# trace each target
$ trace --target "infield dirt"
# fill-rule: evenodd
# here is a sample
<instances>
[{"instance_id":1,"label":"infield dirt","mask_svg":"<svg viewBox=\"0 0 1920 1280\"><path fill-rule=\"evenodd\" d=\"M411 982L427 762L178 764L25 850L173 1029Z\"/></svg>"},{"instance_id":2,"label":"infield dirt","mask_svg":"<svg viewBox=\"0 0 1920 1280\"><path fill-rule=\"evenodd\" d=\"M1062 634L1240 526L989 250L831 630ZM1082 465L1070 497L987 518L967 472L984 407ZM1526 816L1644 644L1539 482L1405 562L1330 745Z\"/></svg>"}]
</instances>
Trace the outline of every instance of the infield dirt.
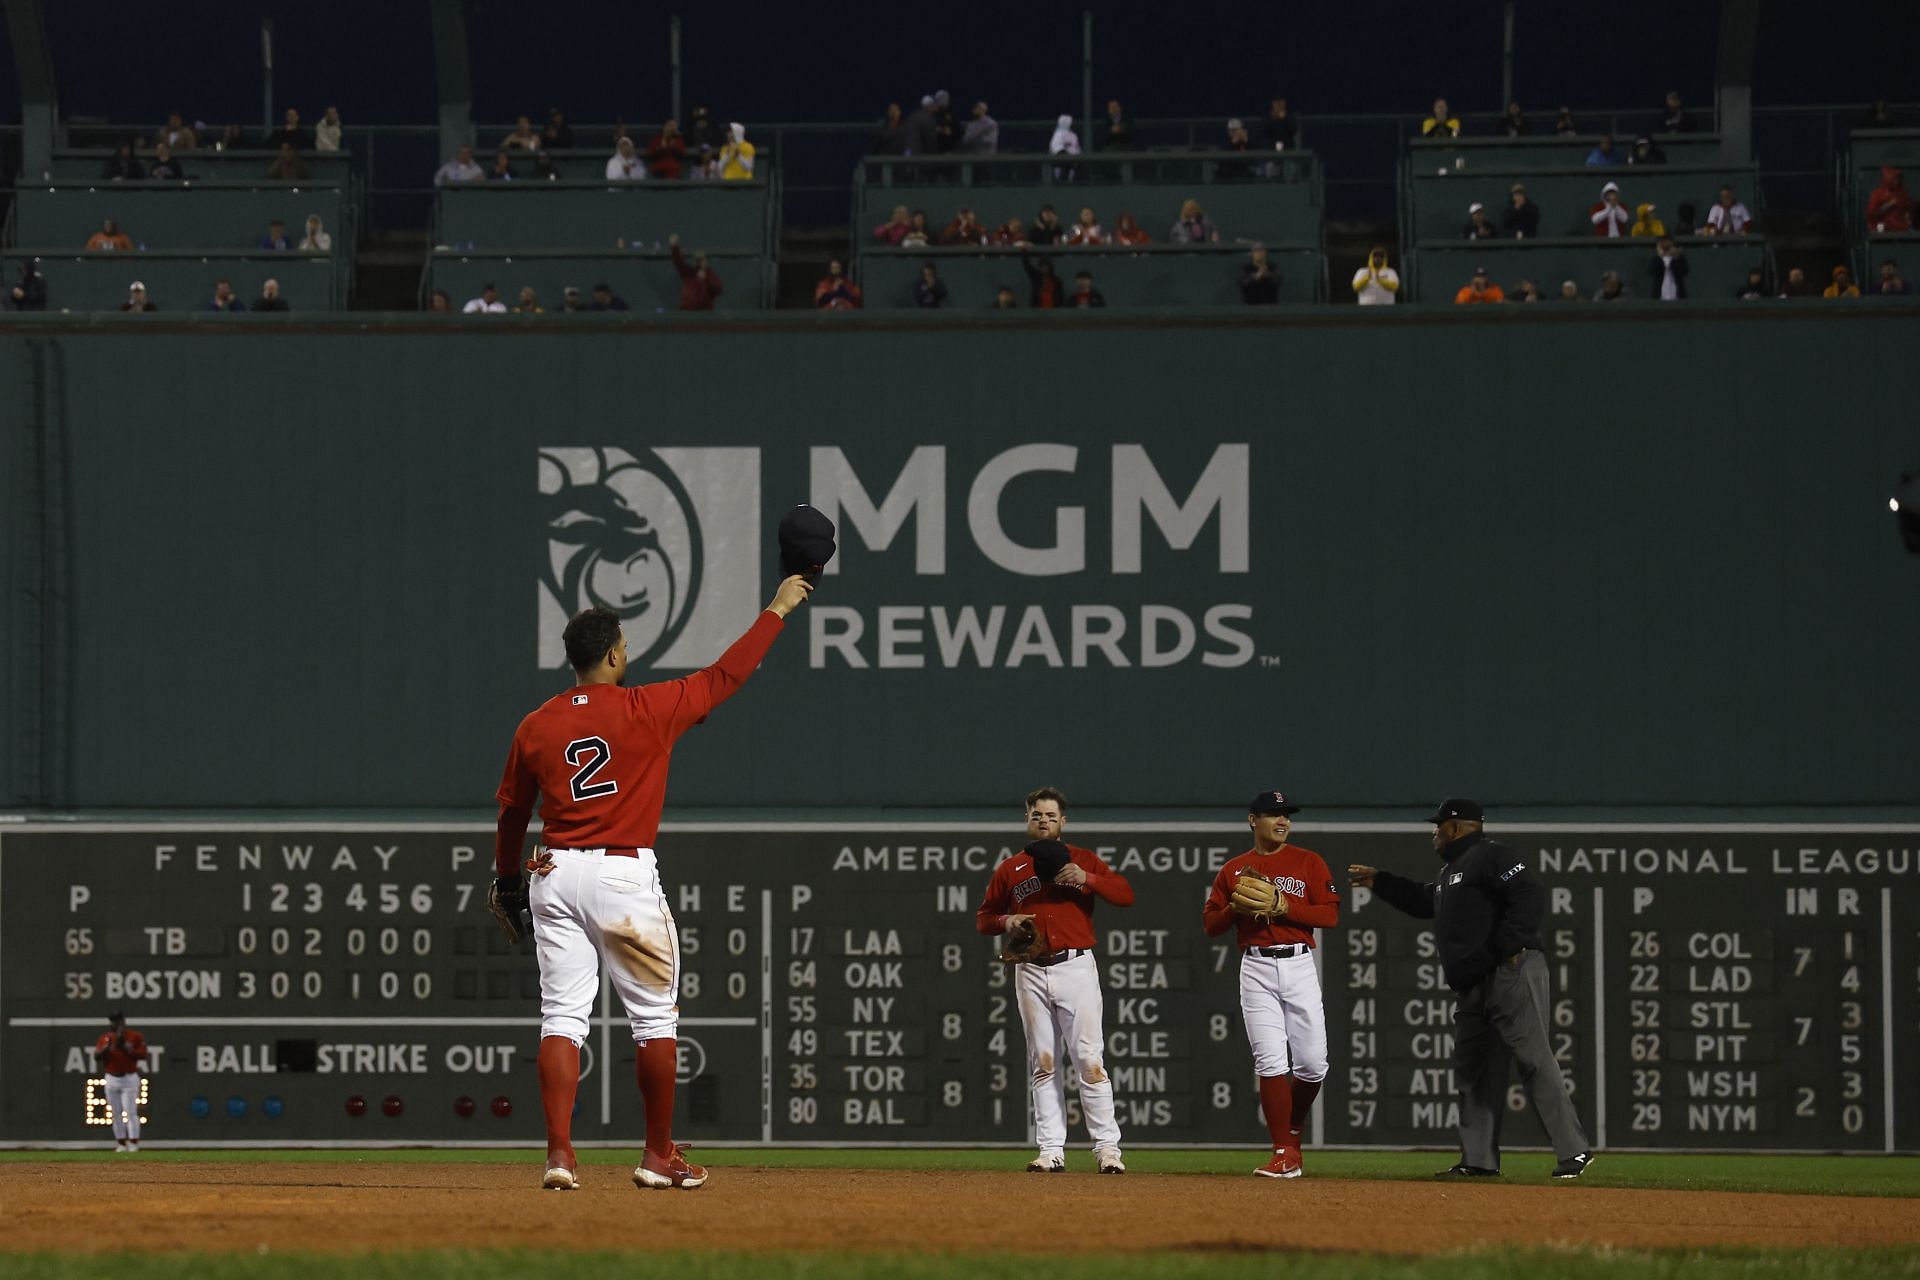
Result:
<instances>
[{"instance_id":1,"label":"infield dirt","mask_svg":"<svg viewBox=\"0 0 1920 1280\"><path fill-rule=\"evenodd\" d=\"M10 1225L0 1249L77 1251L378 1250L417 1247L589 1249L872 1250L978 1251L1018 1244L1024 1251L1076 1253L1171 1249L1295 1249L1416 1255L1484 1244L1650 1247L1920 1244L1920 1199L1642 1190L1575 1184L1462 1185L1304 1178L1292 1181L1185 1174L1102 1176L981 1172L716 1168L710 1185L696 1192L641 1192L618 1167L588 1166L578 1192L541 1192L538 1163L433 1165L142 1163L135 1157L108 1165L19 1163L0 1166L0 1204Z\"/></svg>"}]
</instances>

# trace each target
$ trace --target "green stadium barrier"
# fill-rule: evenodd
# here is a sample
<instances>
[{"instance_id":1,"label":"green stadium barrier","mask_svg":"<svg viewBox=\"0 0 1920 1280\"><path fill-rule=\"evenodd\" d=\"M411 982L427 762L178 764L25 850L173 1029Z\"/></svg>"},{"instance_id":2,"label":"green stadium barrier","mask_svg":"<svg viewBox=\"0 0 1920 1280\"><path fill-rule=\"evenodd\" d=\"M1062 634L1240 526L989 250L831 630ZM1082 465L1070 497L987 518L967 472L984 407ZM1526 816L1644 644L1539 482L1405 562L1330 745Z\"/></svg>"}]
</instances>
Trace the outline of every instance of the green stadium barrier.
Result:
<instances>
[{"instance_id":1,"label":"green stadium barrier","mask_svg":"<svg viewBox=\"0 0 1920 1280\"><path fill-rule=\"evenodd\" d=\"M332 261L327 255L258 251L246 254L216 255L187 251L149 251L145 253L68 253L15 248L4 255L4 268L9 281L16 279L20 260L31 258L48 281L49 311L115 311L127 299L129 286L135 279L147 285L148 299L162 311L208 310L218 280L229 280L237 296L251 309L265 279L275 278L291 310L307 312L343 309L345 302Z\"/></svg>"},{"instance_id":2,"label":"green stadium barrier","mask_svg":"<svg viewBox=\"0 0 1920 1280\"><path fill-rule=\"evenodd\" d=\"M1856 130L1851 134L1850 147L1851 162L1855 172L1862 175L1871 174L1873 179L1868 188L1878 183L1880 165L1889 164L1904 168L1920 168L1920 130L1896 130Z\"/></svg>"},{"instance_id":3,"label":"green stadium barrier","mask_svg":"<svg viewBox=\"0 0 1920 1280\"><path fill-rule=\"evenodd\" d=\"M1070 292L1077 272L1087 270L1109 307L1222 306L1243 305L1238 283L1240 267L1248 261L1246 247L1224 245L1195 248L1181 246L1073 248L1046 255ZM948 289L947 308L960 309L991 307L1001 284L1013 289L1022 307L1028 306L1030 284L1018 250L948 248L927 250L883 249L861 253L854 271L868 309L915 308L914 289L923 264L932 263ZM1269 245L1270 264L1280 276L1281 302L1312 302L1321 296L1322 258L1316 245Z\"/></svg>"},{"instance_id":4,"label":"green stadium barrier","mask_svg":"<svg viewBox=\"0 0 1920 1280\"><path fill-rule=\"evenodd\" d=\"M202 148L173 154L187 180L230 182L265 181L278 152L271 150L217 150ZM114 153L110 148L55 149L50 180L60 183L105 181L106 166ZM300 153L310 171L306 180L316 185L348 187L351 181L351 153L306 151ZM142 166L150 168L154 161L151 151L136 154Z\"/></svg>"},{"instance_id":5,"label":"green stadium barrier","mask_svg":"<svg viewBox=\"0 0 1920 1280\"><path fill-rule=\"evenodd\" d=\"M289 237L297 244L309 214L319 214L334 240L334 254L350 260L353 230L344 186L262 182L95 183L22 186L15 191L16 243L29 246L68 246L79 251L107 217L114 219L131 239L152 249L210 249L236 251L255 248L274 217L283 220Z\"/></svg>"},{"instance_id":6,"label":"green stadium barrier","mask_svg":"<svg viewBox=\"0 0 1920 1280\"><path fill-rule=\"evenodd\" d=\"M607 253L595 251L540 253L433 252L428 265L427 290L446 289L456 309L480 294L485 283L494 283L509 307L516 304L521 287L532 286L546 311L560 311L565 287L572 285L582 290L583 302L590 302L592 285L606 283L637 312L678 311L681 281L666 251L641 252ZM754 253L709 252L710 265L723 286L715 310L735 311L769 307L772 299L773 271L770 261Z\"/></svg>"},{"instance_id":7,"label":"green stadium barrier","mask_svg":"<svg viewBox=\"0 0 1920 1280\"><path fill-rule=\"evenodd\" d=\"M1888 261L1894 262L1912 289L1920 293L1920 232L1895 235L1889 234L1868 236L1864 242L1864 255L1856 270L1856 276L1864 292L1871 287L1877 289L1881 264Z\"/></svg>"},{"instance_id":8,"label":"green stadium barrier","mask_svg":"<svg viewBox=\"0 0 1920 1280\"><path fill-rule=\"evenodd\" d=\"M1434 174L1443 169L1464 174L1480 169L1547 171L1583 167L1588 154L1599 143L1599 135L1576 135L1565 138L1551 135L1532 137L1471 137L1443 140L1417 139L1408 141L1408 165L1414 174ZM1711 134L1653 135L1668 164L1695 166L1717 163L1723 159L1721 138ZM1633 137L1615 134L1615 149L1623 158L1633 151Z\"/></svg>"},{"instance_id":9,"label":"green stadium barrier","mask_svg":"<svg viewBox=\"0 0 1920 1280\"><path fill-rule=\"evenodd\" d=\"M613 184L603 181L472 183L441 187L437 200L436 244L447 247L498 250L527 248L613 250L618 242L664 247L670 235L678 233L685 245L713 252L750 252L772 256L778 237L776 182L671 181Z\"/></svg>"},{"instance_id":10,"label":"green stadium barrier","mask_svg":"<svg viewBox=\"0 0 1920 1280\"><path fill-rule=\"evenodd\" d=\"M603 148L578 148L541 152L513 149L507 151L510 171L517 181L538 177L538 157L543 154L550 158L558 181L577 182L601 181L605 179L606 165L615 152L611 146ZM755 167L757 175L763 178L771 176L772 157L770 147L756 143ZM475 161L491 176L495 163L496 150L476 150ZM683 175L690 174L696 158L690 155L683 160ZM646 137L635 140L641 159L645 159Z\"/></svg>"},{"instance_id":11,"label":"green stadium barrier","mask_svg":"<svg viewBox=\"0 0 1920 1280\"><path fill-rule=\"evenodd\" d=\"M1544 238L1537 240L1466 241L1452 240L1425 242L1416 247L1410 302L1450 303L1479 266L1487 268L1491 280L1515 300L1521 279L1533 279L1546 301L1558 300L1562 282L1571 279L1579 286L1582 298L1590 298L1600 288L1605 271L1618 271L1626 291L1636 299L1657 297L1648 269L1655 256L1655 241L1646 238L1606 241L1590 238ZM1677 242L1690 266L1685 283L1689 300L1734 300L1754 266L1772 271L1766 243L1759 238L1688 237Z\"/></svg>"},{"instance_id":12,"label":"green stadium barrier","mask_svg":"<svg viewBox=\"0 0 1920 1280\"><path fill-rule=\"evenodd\" d=\"M1694 204L1697 224L1702 225L1723 184L1732 186L1737 198L1759 219L1761 215L1757 168L1752 165L1671 165L1549 170L1508 169L1438 173L1411 172L1408 184L1412 212L1403 233L1419 243L1460 237L1473 202L1483 203L1497 226L1510 202L1511 185L1524 183L1530 199L1541 210L1541 237L1593 235L1590 211L1606 183L1615 182L1630 213L1642 202L1654 203L1659 218L1671 228L1676 222L1679 203Z\"/></svg>"}]
</instances>

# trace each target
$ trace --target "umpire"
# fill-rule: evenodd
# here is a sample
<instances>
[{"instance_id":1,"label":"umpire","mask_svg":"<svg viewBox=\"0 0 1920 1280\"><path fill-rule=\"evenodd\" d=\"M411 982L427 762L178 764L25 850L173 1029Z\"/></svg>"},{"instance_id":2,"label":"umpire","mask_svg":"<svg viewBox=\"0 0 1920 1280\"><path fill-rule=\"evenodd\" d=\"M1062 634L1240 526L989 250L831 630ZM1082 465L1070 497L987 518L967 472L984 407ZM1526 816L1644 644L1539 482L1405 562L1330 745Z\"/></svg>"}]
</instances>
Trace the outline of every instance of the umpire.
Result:
<instances>
[{"instance_id":1,"label":"umpire","mask_svg":"<svg viewBox=\"0 0 1920 1280\"><path fill-rule=\"evenodd\" d=\"M1435 828L1431 843L1445 865L1437 879L1425 884L1373 867L1353 863L1348 870L1354 884L1372 889L1383 901L1416 918L1433 919L1445 979L1457 995L1453 1063L1460 1095L1461 1161L1436 1176L1449 1179L1499 1176L1500 1132L1511 1060L1518 1060L1521 1079L1553 1144L1557 1160L1554 1179L1578 1179L1593 1159L1553 1053L1548 1027L1550 1001L1548 967L1540 948L1539 927L1545 904L1544 887L1518 852L1484 835L1482 806L1471 799L1449 798L1429 819Z\"/></svg>"}]
</instances>

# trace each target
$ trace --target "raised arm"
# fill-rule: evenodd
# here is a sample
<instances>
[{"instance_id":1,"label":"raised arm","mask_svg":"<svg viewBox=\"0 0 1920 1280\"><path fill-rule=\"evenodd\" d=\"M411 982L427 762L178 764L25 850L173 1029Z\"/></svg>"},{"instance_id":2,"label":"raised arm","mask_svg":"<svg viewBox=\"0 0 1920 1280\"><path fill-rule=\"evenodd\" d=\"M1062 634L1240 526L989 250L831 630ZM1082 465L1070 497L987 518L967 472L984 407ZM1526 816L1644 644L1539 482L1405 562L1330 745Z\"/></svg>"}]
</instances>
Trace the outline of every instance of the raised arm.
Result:
<instances>
[{"instance_id":1,"label":"raised arm","mask_svg":"<svg viewBox=\"0 0 1920 1280\"><path fill-rule=\"evenodd\" d=\"M1419 882L1386 871L1354 864L1348 869L1356 884L1372 888L1376 895L1393 907L1415 918L1434 919L1432 885Z\"/></svg>"},{"instance_id":2,"label":"raised arm","mask_svg":"<svg viewBox=\"0 0 1920 1280\"><path fill-rule=\"evenodd\" d=\"M746 632L711 666L681 679L643 686L632 691L630 696L654 716L670 742L703 719L738 690L758 666L783 627L785 617L808 597L814 586L803 577L795 575L782 582L774 597Z\"/></svg>"}]
</instances>

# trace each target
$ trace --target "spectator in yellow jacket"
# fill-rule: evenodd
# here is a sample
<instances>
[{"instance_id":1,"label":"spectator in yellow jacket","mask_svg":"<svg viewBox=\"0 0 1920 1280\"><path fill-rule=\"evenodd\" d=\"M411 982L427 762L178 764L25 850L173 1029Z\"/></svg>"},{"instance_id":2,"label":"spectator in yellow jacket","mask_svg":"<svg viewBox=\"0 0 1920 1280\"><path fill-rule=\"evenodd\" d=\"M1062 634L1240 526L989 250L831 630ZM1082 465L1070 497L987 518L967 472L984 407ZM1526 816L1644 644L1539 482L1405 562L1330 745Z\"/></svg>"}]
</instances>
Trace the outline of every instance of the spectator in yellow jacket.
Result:
<instances>
[{"instance_id":1,"label":"spectator in yellow jacket","mask_svg":"<svg viewBox=\"0 0 1920 1280\"><path fill-rule=\"evenodd\" d=\"M1832 271L1831 282L1824 290L1822 296L1826 298L1857 298L1861 296L1858 286L1852 282L1848 268L1844 266L1837 266Z\"/></svg>"},{"instance_id":2,"label":"spectator in yellow jacket","mask_svg":"<svg viewBox=\"0 0 1920 1280\"><path fill-rule=\"evenodd\" d=\"M739 123L730 123L729 128L729 139L719 152L720 176L723 180L751 180L755 175L756 148L745 140L745 126Z\"/></svg>"},{"instance_id":3,"label":"spectator in yellow jacket","mask_svg":"<svg viewBox=\"0 0 1920 1280\"><path fill-rule=\"evenodd\" d=\"M1630 236L1635 237L1649 237L1658 239L1667 236L1667 231L1662 220L1652 216L1656 211L1656 206L1651 203L1641 203L1636 208L1636 218L1630 229Z\"/></svg>"}]
</instances>

